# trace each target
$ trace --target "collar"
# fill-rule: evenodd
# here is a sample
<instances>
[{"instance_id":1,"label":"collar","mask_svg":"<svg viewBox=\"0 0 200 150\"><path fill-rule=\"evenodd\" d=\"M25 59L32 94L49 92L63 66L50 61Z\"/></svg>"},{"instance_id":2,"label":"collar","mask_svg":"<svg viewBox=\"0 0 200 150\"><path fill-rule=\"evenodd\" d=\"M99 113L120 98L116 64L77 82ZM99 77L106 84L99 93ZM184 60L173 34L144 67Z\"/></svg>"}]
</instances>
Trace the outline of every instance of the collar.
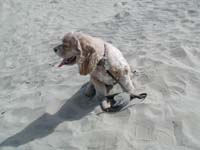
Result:
<instances>
[{"instance_id":1,"label":"collar","mask_svg":"<svg viewBox=\"0 0 200 150\"><path fill-rule=\"evenodd\" d=\"M102 59L101 58L97 65L100 66L100 65L105 67L106 70L110 69L108 68L107 55L107 50L105 42L104 44L104 53Z\"/></svg>"}]
</instances>

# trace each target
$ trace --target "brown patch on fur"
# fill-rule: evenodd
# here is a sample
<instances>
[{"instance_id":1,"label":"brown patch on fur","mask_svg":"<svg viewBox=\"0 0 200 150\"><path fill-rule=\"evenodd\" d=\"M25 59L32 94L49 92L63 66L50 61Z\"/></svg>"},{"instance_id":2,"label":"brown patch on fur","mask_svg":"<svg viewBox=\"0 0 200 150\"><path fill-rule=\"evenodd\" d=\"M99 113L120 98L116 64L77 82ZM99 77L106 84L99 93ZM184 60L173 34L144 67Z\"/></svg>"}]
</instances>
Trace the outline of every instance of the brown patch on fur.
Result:
<instances>
[{"instance_id":1,"label":"brown patch on fur","mask_svg":"<svg viewBox=\"0 0 200 150\"><path fill-rule=\"evenodd\" d=\"M97 56L97 54L93 48L89 46L87 46L84 50L83 47L81 52L80 59L80 60L78 64L79 64L79 73L82 75L86 75L92 72L95 68L98 61Z\"/></svg>"},{"instance_id":2,"label":"brown patch on fur","mask_svg":"<svg viewBox=\"0 0 200 150\"><path fill-rule=\"evenodd\" d=\"M92 44L92 37L84 35L79 34L76 38L76 35L72 36L74 37L72 41L73 44L71 45L80 50L80 58L78 63L79 67L79 73L82 75L86 75L92 72L95 68L98 62L98 58L96 50Z\"/></svg>"}]
</instances>

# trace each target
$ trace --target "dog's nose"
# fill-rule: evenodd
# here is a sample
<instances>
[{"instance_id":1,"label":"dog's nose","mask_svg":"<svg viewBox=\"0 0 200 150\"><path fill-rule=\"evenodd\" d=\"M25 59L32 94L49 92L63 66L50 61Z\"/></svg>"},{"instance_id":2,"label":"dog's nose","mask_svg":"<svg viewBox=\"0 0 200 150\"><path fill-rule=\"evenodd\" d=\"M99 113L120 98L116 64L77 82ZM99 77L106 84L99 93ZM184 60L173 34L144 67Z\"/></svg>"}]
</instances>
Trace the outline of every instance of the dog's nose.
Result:
<instances>
[{"instance_id":1,"label":"dog's nose","mask_svg":"<svg viewBox=\"0 0 200 150\"><path fill-rule=\"evenodd\" d=\"M58 51L57 47L56 47L53 49L55 53Z\"/></svg>"}]
</instances>

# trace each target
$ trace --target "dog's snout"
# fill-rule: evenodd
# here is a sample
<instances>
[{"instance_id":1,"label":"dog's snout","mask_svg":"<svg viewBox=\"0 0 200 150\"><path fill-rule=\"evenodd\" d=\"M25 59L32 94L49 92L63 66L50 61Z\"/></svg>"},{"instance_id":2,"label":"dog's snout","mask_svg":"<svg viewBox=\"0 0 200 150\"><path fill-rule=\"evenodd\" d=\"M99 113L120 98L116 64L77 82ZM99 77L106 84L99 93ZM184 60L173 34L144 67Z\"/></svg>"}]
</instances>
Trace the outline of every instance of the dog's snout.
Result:
<instances>
[{"instance_id":1,"label":"dog's snout","mask_svg":"<svg viewBox=\"0 0 200 150\"><path fill-rule=\"evenodd\" d=\"M55 53L58 51L58 48L56 47L53 49Z\"/></svg>"},{"instance_id":2,"label":"dog's snout","mask_svg":"<svg viewBox=\"0 0 200 150\"><path fill-rule=\"evenodd\" d=\"M63 49L63 45L61 45L63 44L59 45L53 48L54 52L56 53Z\"/></svg>"}]
</instances>

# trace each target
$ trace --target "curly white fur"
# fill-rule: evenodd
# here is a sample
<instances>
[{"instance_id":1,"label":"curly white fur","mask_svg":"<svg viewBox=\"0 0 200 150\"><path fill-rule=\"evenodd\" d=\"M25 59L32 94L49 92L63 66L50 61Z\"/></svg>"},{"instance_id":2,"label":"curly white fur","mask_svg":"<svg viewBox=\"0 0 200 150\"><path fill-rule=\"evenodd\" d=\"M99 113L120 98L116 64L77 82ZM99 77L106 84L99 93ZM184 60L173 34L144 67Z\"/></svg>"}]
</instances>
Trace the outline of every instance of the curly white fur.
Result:
<instances>
[{"instance_id":1,"label":"curly white fur","mask_svg":"<svg viewBox=\"0 0 200 150\"><path fill-rule=\"evenodd\" d=\"M126 60L120 51L120 50L115 47L111 44L98 38L94 37L78 32L74 32L72 33L67 33L63 39L63 43L55 48L54 49L58 55L62 57L67 60L76 56L75 64L76 62L79 67L79 71L81 75L85 75L90 74L90 82L87 86L85 93L88 96L93 96L95 93L95 98L99 100L103 100L108 93L111 88L117 83L106 71L107 70L112 73L123 86L123 91L133 94L135 90L130 77L131 73L130 67ZM105 49L106 47L106 64L98 64L104 57Z\"/></svg>"}]
</instances>

